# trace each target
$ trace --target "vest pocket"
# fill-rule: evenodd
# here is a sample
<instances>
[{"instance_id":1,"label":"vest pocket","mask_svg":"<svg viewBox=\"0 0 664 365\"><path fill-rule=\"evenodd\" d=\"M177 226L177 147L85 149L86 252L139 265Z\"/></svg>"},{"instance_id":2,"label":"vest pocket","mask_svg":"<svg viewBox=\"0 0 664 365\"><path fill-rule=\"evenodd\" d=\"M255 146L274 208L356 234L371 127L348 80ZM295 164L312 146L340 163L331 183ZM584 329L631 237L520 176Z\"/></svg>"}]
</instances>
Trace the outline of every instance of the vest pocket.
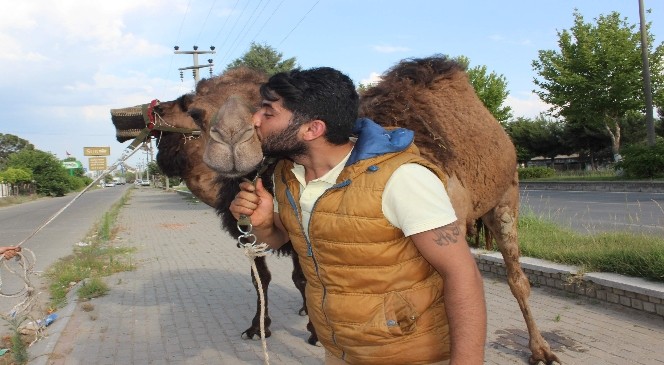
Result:
<instances>
[{"instance_id":1,"label":"vest pocket","mask_svg":"<svg viewBox=\"0 0 664 365\"><path fill-rule=\"evenodd\" d=\"M384 299L384 310L387 329L390 334L397 336L407 335L414 332L416 328L416 321L419 316L419 314L412 304L408 301L398 292L387 293Z\"/></svg>"}]
</instances>

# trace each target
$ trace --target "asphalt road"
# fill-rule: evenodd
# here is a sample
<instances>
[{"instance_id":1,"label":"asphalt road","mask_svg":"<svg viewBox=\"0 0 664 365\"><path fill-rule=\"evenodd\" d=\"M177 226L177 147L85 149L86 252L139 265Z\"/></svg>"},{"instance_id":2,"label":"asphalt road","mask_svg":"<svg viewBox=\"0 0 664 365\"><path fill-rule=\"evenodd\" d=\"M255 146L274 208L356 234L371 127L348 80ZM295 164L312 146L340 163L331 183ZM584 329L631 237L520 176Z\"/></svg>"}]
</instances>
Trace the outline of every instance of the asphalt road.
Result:
<instances>
[{"instance_id":1,"label":"asphalt road","mask_svg":"<svg viewBox=\"0 0 664 365\"><path fill-rule=\"evenodd\" d=\"M130 185L119 186L93 190L88 191L72 202L79 193L74 193L61 197L43 198L38 200L17 205L0 208L0 246L13 246L18 244L35 232L35 230L52 218L57 212L71 202L70 206L61 213L47 225L24 243L21 246L34 252L36 257L34 272L41 272L61 258L71 254L76 244L82 241L95 223L101 219L103 215L122 195ZM2 293L14 293L17 288L21 288L23 283L14 275L1 268L2 286ZM17 302L11 299L3 298L0 302L0 312L5 313L13 307Z\"/></svg>"},{"instance_id":2,"label":"asphalt road","mask_svg":"<svg viewBox=\"0 0 664 365\"><path fill-rule=\"evenodd\" d=\"M521 214L533 214L539 217L551 220L563 226L571 228L576 231L589 234L610 231L617 231L640 232L662 237L664 233L664 193L575 191L543 190L521 190Z\"/></svg>"}]
</instances>

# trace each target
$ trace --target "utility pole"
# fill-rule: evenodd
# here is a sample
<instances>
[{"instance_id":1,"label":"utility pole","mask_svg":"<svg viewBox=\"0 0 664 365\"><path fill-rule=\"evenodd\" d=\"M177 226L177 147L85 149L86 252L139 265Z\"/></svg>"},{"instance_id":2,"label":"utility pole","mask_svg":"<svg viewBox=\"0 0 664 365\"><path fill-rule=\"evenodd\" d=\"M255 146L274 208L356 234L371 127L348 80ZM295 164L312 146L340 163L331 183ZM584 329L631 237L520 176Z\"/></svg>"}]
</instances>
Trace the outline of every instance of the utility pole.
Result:
<instances>
[{"instance_id":1,"label":"utility pole","mask_svg":"<svg viewBox=\"0 0 664 365\"><path fill-rule=\"evenodd\" d=\"M212 68L214 65L212 59L208 59L208 65L199 65L198 56L200 54L215 54L216 52L214 46L210 46L210 51L199 51L198 46L194 45L193 47L193 51L180 51L178 46L174 46L175 51L173 52L176 54L193 54L193 66L179 68L181 81L183 78L183 71L189 69L193 70L193 75L195 82L195 86L200 80L200 76L199 69L209 67L210 76L212 76L213 69Z\"/></svg>"},{"instance_id":2,"label":"utility pole","mask_svg":"<svg viewBox=\"0 0 664 365\"><path fill-rule=\"evenodd\" d=\"M655 133L653 115L653 105L650 74L648 55L648 46L647 31L644 10L644 5L643 0L639 0L640 27L642 58L643 68L643 76L645 100L646 115L647 137L647 144L651 147L655 145Z\"/></svg>"}]
</instances>

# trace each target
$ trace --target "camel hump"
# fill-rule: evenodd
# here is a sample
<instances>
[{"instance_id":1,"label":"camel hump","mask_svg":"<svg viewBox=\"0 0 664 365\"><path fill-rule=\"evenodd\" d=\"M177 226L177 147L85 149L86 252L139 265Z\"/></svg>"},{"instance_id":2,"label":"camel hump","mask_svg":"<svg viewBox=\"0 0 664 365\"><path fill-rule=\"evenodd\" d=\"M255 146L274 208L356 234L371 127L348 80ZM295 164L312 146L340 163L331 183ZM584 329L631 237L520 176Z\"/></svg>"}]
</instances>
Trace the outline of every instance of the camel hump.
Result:
<instances>
[{"instance_id":1,"label":"camel hump","mask_svg":"<svg viewBox=\"0 0 664 365\"><path fill-rule=\"evenodd\" d=\"M383 76L383 80L390 79L396 81L403 81L408 80L414 85L430 86L435 81L442 77L448 77L460 71L464 71L464 67L457 62L444 55L434 55L434 56L423 58L413 58L404 60L399 63L387 71Z\"/></svg>"}]
</instances>

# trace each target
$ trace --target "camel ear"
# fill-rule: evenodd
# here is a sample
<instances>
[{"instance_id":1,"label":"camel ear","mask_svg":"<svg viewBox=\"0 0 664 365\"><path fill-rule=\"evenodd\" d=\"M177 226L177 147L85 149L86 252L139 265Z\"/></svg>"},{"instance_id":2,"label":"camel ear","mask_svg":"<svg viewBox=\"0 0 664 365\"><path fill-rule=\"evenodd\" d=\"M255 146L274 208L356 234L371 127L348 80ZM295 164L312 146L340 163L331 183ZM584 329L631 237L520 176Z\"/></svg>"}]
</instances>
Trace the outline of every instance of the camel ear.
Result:
<instances>
[{"instance_id":1,"label":"camel ear","mask_svg":"<svg viewBox=\"0 0 664 365\"><path fill-rule=\"evenodd\" d=\"M206 111L204 109L198 108L192 108L192 109L188 111L188 113L195 123L199 128L204 128L204 123L206 115Z\"/></svg>"},{"instance_id":2,"label":"camel ear","mask_svg":"<svg viewBox=\"0 0 664 365\"><path fill-rule=\"evenodd\" d=\"M326 124L321 120L313 120L308 122L303 125L304 130L303 139L306 141L313 140L325 135L327 128Z\"/></svg>"}]
</instances>

